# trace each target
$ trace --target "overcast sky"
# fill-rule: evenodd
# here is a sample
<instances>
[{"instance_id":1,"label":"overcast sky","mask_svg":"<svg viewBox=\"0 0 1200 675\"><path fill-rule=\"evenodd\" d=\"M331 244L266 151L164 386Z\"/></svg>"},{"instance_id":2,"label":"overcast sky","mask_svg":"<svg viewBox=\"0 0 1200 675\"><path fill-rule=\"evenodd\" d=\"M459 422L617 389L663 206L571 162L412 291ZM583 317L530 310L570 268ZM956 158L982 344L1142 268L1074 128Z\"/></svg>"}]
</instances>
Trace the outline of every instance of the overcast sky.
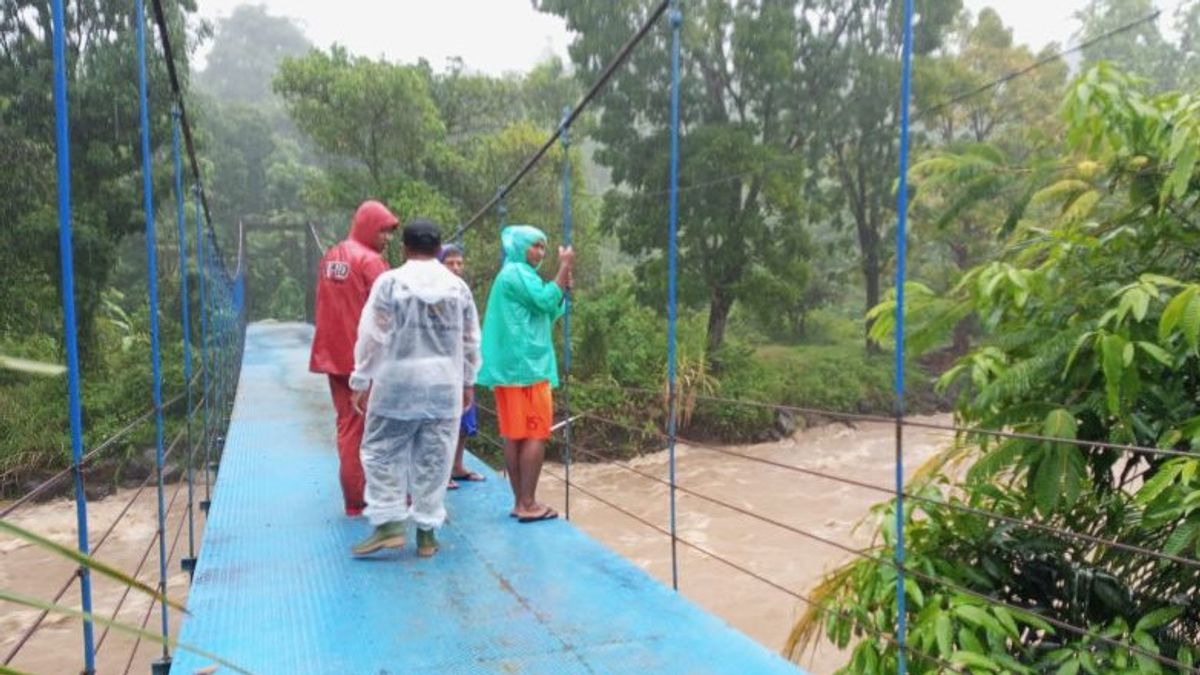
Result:
<instances>
[{"instance_id":1,"label":"overcast sky","mask_svg":"<svg viewBox=\"0 0 1200 675\"><path fill-rule=\"evenodd\" d=\"M556 53L566 58L566 47L571 39L560 19L534 11L530 0L257 0L272 13L296 18L315 44L323 48L336 41L348 47L354 53L408 63L424 57L436 68L442 68L450 56L462 56L468 67L492 74L526 70L549 54ZM996 7L1007 24L1013 27L1017 41L1031 44L1036 49L1053 40L1067 46L1077 26L1071 15L1086 4L1086 0L963 0L973 12L987 6ZM232 9L246 0L198 0L200 16L211 19L229 15ZM1159 23L1163 29L1169 29L1178 0L1154 0L1165 11ZM576 0L602 2L609 0Z\"/></svg>"}]
</instances>

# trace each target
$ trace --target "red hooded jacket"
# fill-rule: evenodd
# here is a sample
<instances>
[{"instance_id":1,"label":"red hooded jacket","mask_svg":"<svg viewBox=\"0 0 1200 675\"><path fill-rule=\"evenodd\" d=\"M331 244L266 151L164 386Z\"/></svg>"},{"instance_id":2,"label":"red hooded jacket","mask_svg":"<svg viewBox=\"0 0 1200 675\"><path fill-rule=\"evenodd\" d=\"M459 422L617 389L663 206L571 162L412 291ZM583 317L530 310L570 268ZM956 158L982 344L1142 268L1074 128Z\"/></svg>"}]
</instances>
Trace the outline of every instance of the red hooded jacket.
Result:
<instances>
[{"instance_id":1,"label":"red hooded jacket","mask_svg":"<svg viewBox=\"0 0 1200 675\"><path fill-rule=\"evenodd\" d=\"M388 269L388 264L376 247L381 230L397 228L398 220L384 205L376 201L366 201L355 212L349 237L329 250L320 261L316 299L316 326L309 367L312 372L336 375L349 375L354 370L354 349L360 315L375 279Z\"/></svg>"}]
</instances>

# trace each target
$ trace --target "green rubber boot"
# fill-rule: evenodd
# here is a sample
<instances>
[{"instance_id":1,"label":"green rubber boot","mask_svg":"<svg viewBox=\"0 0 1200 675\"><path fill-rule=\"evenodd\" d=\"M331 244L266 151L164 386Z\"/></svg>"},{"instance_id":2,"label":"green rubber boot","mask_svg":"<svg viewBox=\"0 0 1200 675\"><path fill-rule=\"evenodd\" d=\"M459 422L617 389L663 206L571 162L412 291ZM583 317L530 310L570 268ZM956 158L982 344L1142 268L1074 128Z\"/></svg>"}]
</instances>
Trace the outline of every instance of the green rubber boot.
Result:
<instances>
[{"instance_id":1,"label":"green rubber boot","mask_svg":"<svg viewBox=\"0 0 1200 675\"><path fill-rule=\"evenodd\" d=\"M434 530L417 529L417 554L421 557L431 557L439 551L439 547Z\"/></svg>"},{"instance_id":2,"label":"green rubber boot","mask_svg":"<svg viewBox=\"0 0 1200 675\"><path fill-rule=\"evenodd\" d=\"M402 548L406 545L405 534L405 527L403 522L388 522L376 527L373 533L369 537L352 548L353 556L364 556L372 554L386 548Z\"/></svg>"}]
</instances>

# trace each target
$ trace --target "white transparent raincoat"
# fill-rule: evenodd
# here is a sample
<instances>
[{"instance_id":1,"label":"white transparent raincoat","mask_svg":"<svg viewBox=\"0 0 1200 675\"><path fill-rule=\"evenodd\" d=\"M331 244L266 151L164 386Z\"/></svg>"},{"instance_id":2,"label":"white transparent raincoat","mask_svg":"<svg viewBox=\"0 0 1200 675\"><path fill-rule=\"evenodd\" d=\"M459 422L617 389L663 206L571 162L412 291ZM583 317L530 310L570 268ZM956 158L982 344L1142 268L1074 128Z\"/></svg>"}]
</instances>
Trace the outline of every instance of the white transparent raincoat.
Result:
<instances>
[{"instance_id":1,"label":"white transparent raincoat","mask_svg":"<svg viewBox=\"0 0 1200 675\"><path fill-rule=\"evenodd\" d=\"M366 426L360 453L366 477L366 515L373 524L411 519L424 529L440 526L446 517L442 502L450 473L462 408L464 388L473 386L480 364L480 331L476 307L467 284L435 260L413 260L377 278L361 315L355 349L355 368L349 384L356 392L370 388ZM409 493L412 497L411 509L405 502Z\"/></svg>"}]
</instances>

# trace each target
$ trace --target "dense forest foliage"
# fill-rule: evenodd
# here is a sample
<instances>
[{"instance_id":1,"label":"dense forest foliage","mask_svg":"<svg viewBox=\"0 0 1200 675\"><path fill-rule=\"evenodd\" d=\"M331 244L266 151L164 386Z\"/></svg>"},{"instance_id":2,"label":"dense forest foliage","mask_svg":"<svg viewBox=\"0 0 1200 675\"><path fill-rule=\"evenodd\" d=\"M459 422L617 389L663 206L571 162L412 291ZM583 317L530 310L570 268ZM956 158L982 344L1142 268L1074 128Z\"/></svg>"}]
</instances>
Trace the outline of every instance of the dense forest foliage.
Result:
<instances>
[{"instance_id":1,"label":"dense forest foliage","mask_svg":"<svg viewBox=\"0 0 1200 675\"><path fill-rule=\"evenodd\" d=\"M909 603L913 671L936 672L941 659L976 672L1160 672L1168 669L1114 641L1192 664L1200 638L1197 568L1097 543L1113 539L1192 558L1200 555L1200 460L1185 456L1200 448L1200 280L1196 268L1200 146L1200 1L1152 21L1153 0L1090 0L1056 46L1019 45L997 11L967 12L959 0L918 0L915 40L909 314L912 411L952 410L958 424L1177 451L1169 456L966 433L922 473L904 513L909 529ZM847 412L891 411L894 247L902 3L895 0L705 0L684 3L680 220L680 371L684 436L740 442L791 432L791 415L763 406L721 404L710 397ZM533 0L537 10L561 17L572 34L568 62L551 57L525 73L487 76L465 62L403 64L312 44L297 22L248 4L212 24L198 20L194 1L166 1L219 240L230 263L240 222L246 229L249 320L305 318L315 236L326 246L345 236L354 207L367 197L383 200L404 220L428 216L453 233L532 155L652 9L649 0ZM468 275L480 298L497 268L500 222L538 224L560 241L563 167L571 172L577 264L573 337L575 404L645 433L581 421L576 438L619 454L653 448L664 413L669 34L664 22L651 33L572 129L571 147L555 146L497 211L467 233ZM132 8L106 0L70 2L68 43L77 278L88 442L94 443L149 407L148 324ZM0 265L0 354L48 362L62 361L48 6L28 0L3 0L0 18ZM897 649L876 635L893 631L896 568L865 558L836 571L817 591L827 608L811 608L792 635L793 658L822 635L852 651L849 672L895 672ZM67 462L63 381L0 368L0 490L10 493ZM155 47L150 60L151 117L168 396L182 388L180 311L197 300L180 297L170 145L170 101L163 56ZM874 558L892 559L894 505L883 504ZM1074 530L1091 538L1055 536L980 513ZM1107 640L1064 632L1046 619L1084 626ZM132 436L122 452L137 458L148 438ZM202 69L187 67L201 44L209 49ZM1055 53L1075 42L1087 46L1060 59Z\"/></svg>"}]
</instances>

